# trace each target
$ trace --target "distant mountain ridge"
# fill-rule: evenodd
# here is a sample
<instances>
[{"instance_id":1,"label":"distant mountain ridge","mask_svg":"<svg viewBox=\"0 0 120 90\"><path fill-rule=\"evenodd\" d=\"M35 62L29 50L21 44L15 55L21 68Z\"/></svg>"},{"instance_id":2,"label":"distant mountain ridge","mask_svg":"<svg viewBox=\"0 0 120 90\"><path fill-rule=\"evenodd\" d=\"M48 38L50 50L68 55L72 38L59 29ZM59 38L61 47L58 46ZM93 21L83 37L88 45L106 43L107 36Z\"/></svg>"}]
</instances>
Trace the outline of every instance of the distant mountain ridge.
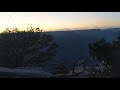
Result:
<instances>
[{"instance_id":1,"label":"distant mountain ridge","mask_svg":"<svg viewBox=\"0 0 120 90\"><path fill-rule=\"evenodd\" d=\"M92 30L116 30L114 31L120 30L120 27L110 27L112 28L109 27L107 28L87 28L89 29L85 28L87 29L75 28L63 28L49 31L46 32L55 32L68 31L81 31L85 30L83 31Z\"/></svg>"},{"instance_id":2,"label":"distant mountain ridge","mask_svg":"<svg viewBox=\"0 0 120 90\"><path fill-rule=\"evenodd\" d=\"M84 56L83 53L84 52L86 53L85 57L87 55L88 57L88 47L87 47L88 43L93 42L100 39L100 38L104 38L109 41L110 41L116 38L120 30L120 28L112 28L110 29L91 29L81 30L65 31L58 31L46 32L48 33L52 35L53 35L53 36L55 40L58 44L60 48L61 49L57 51L61 52L58 54L65 56L65 55L69 56L73 55L73 56L75 55L71 53L76 53L78 56L78 52L80 55L81 53L83 57ZM64 53L65 54L60 54L60 53ZM87 51L86 49L87 48Z\"/></svg>"},{"instance_id":3,"label":"distant mountain ridge","mask_svg":"<svg viewBox=\"0 0 120 90\"><path fill-rule=\"evenodd\" d=\"M53 58L55 59L52 61L50 61L50 63L59 62L66 62L68 64L70 64L68 63L77 59L75 58L79 58L79 60L83 58L84 58L84 59L89 57L89 51L88 44L96 41L102 38L104 38L108 41L112 41L112 40L116 39L120 31L120 28L112 28L110 29L91 29L81 30L63 31L58 31L46 32L44 33L48 33L52 35L53 35L55 41L59 46L57 54L56 52L57 56Z\"/></svg>"}]
</instances>

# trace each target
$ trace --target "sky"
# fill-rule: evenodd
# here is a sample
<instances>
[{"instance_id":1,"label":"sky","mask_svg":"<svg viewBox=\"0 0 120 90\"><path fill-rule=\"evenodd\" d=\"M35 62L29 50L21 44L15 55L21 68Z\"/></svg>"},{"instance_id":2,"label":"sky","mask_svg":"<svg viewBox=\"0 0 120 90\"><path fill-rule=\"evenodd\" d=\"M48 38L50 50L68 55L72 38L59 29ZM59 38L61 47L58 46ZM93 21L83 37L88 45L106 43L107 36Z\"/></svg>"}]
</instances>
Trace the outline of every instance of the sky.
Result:
<instances>
[{"instance_id":1,"label":"sky","mask_svg":"<svg viewBox=\"0 0 120 90\"><path fill-rule=\"evenodd\" d=\"M2 31L6 29L7 28L16 28L24 29L31 26L34 27L38 27L46 31L54 30L67 29L75 29L98 28L115 27L119 27L120 25L120 12L0 12L0 31Z\"/></svg>"}]
</instances>

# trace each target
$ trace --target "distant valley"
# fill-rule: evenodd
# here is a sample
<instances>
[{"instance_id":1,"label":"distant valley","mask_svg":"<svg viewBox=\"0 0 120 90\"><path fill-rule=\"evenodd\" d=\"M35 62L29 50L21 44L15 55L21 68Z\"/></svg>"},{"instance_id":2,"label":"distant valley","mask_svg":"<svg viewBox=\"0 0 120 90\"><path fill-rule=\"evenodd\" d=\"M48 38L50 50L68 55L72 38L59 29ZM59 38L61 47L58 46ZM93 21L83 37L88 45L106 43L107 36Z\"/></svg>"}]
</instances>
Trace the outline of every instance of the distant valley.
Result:
<instances>
[{"instance_id":1,"label":"distant valley","mask_svg":"<svg viewBox=\"0 0 120 90\"><path fill-rule=\"evenodd\" d=\"M89 51L88 44L92 42L96 41L102 38L104 38L108 41L112 41L112 40L116 39L120 31L120 28L112 28L108 29L94 29L80 30L66 31L68 30L63 31L59 31L45 32L50 34L54 36L55 41L59 46L58 50L57 55L55 58L55 60L60 61L60 62L65 61L74 60L76 58L84 58L89 57Z\"/></svg>"}]
</instances>

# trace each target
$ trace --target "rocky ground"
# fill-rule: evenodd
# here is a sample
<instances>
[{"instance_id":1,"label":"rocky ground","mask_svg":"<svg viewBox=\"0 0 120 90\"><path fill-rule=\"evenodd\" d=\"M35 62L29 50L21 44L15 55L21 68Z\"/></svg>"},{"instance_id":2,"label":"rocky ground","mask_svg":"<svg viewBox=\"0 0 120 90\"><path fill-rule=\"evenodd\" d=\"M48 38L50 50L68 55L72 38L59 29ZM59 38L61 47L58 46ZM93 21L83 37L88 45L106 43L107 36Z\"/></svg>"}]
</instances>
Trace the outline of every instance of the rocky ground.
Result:
<instances>
[{"instance_id":1,"label":"rocky ground","mask_svg":"<svg viewBox=\"0 0 120 90\"><path fill-rule=\"evenodd\" d=\"M0 67L0 78L87 78L89 74L89 72L82 72L71 74L73 73L69 74L60 74L54 75L51 73L44 71L43 71L41 67L19 67L15 69L8 68L2 67Z\"/></svg>"}]
</instances>

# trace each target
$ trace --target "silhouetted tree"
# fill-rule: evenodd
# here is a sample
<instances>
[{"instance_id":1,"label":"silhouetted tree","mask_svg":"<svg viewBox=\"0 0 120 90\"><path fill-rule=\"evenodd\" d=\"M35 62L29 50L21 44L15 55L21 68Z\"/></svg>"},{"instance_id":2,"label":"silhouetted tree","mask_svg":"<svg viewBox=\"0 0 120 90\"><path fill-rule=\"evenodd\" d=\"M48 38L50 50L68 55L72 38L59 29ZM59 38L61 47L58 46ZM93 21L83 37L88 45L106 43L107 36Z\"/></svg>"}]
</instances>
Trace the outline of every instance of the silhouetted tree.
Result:
<instances>
[{"instance_id":1,"label":"silhouetted tree","mask_svg":"<svg viewBox=\"0 0 120 90\"><path fill-rule=\"evenodd\" d=\"M46 61L50 59L55 55L55 51L58 46L53 40L53 37L51 35L43 33L39 28L33 28L31 27L26 30L21 31L17 28L13 29L7 29L0 34L0 65L2 66L11 67L26 66L28 64L39 64Z\"/></svg>"},{"instance_id":2,"label":"silhouetted tree","mask_svg":"<svg viewBox=\"0 0 120 90\"><path fill-rule=\"evenodd\" d=\"M111 62L113 58L112 56L113 54L113 49L112 44L108 42L104 39L102 39L93 43L90 43L89 46L90 52L90 56L94 57L92 58L99 61L100 63L101 64L102 64L104 69L104 73L106 74L110 73L111 69Z\"/></svg>"},{"instance_id":3,"label":"silhouetted tree","mask_svg":"<svg viewBox=\"0 0 120 90\"><path fill-rule=\"evenodd\" d=\"M112 43L108 42L104 39L102 39L93 43L90 43L89 46L90 52L90 56L91 56L95 59L101 62L101 64L103 64L104 69L104 73L106 74L110 74L111 71L111 75L114 77L120 77L120 69L119 71L120 65L120 33L116 40L113 40Z\"/></svg>"},{"instance_id":4,"label":"silhouetted tree","mask_svg":"<svg viewBox=\"0 0 120 90\"><path fill-rule=\"evenodd\" d=\"M120 77L120 33L119 35L116 40L115 40L111 43L113 43L113 51L112 58L113 56L112 60L113 58L112 63L112 71L111 69L112 73L112 77Z\"/></svg>"}]
</instances>

